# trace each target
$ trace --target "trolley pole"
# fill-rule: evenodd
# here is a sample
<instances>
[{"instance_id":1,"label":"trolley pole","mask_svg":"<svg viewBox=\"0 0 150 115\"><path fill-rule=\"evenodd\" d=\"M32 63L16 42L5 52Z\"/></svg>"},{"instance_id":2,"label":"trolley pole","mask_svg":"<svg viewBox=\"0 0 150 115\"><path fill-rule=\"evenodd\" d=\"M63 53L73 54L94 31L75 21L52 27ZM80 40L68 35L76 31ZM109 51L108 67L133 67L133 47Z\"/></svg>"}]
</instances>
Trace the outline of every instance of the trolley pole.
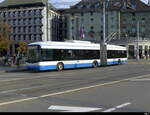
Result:
<instances>
[{"instance_id":1,"label":"trolley pole","mask_svg":"<svg viewBox=\"0 0 150 115\"><path fill-rule=\"evenodd\" d=\"M106 19L105 21L106 15L106 6L105 8L106 4L105 6L106 2L107 1L103 0L103 40L101 41L100 39L100 60L101 66L105 66L107 63L107 47L105 42L106 40L106 30L105 32L106 28L105 30L106 23Z\"/></svg>"},{"instance_id":2,"label":"trolley pole","mask_svg":"<svg viewBox=\"0 0 150 115\"><path fill-rule=\"evenodd\" d=\"M139 21L137 21L137 46L136 51L137 49L136 56L137 62L139 59Z\"/></svg>"}]
</instances>

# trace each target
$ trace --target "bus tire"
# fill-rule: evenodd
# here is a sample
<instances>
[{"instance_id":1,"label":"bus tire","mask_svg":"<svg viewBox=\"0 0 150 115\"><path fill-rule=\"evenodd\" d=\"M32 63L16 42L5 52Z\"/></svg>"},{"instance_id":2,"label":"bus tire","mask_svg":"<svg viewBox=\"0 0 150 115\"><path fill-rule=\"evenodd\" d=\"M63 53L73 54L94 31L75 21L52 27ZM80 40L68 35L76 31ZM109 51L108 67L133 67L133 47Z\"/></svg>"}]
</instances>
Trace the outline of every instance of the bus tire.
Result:
<instances>
[{"instance_id":1,"label":"bus tire","mask_svg":"<svg viewBox=\"0 0 150 115\"><path fill-rule=\"evenodd\" d=\"M98 67L98 62L96 61L94 61L92 65L93 69L94 68Z\"/></svg>"},{"instance_id":2,"label":"bus tire","mask_svg":"<svg viewBox=\"0 0 150 115\"><path fill-rule=\"evenodd\" d=\"M57 66L57 71L62 71L64 68L64 64L62 63L58 63Z\"/></svg>"}]
</instances>

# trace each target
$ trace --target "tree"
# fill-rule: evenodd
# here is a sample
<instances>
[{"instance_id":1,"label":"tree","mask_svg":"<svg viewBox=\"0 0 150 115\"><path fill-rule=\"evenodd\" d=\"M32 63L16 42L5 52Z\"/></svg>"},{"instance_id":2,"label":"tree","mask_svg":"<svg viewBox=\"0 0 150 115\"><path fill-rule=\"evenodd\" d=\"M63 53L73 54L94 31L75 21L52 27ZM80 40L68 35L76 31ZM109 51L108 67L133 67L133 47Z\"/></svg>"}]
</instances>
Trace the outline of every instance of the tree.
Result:
<instances>
[{"instance_id":1,"label":"tree","mask_svg":"<svg viewBox=\"0 0 150 115\"><path fill-rule=\"evenodd\" d=\"M19 44L19 48L18 46L17 51L21 54L26 54L27 50L27 43L23 41L20 41Z\"/></svg>"},{"instance_id":2,"label":"tree","mask_svg":"<svg viewBox=\"0 0 150 115\"><path fill-rule=\"evenodd\" d=\"M2 21L0 21L0 55L5 55L6 53L10 48L11 41L9 39L9 34L11 31L11 26L8 24Z\"/></svg>"}]
</instances>

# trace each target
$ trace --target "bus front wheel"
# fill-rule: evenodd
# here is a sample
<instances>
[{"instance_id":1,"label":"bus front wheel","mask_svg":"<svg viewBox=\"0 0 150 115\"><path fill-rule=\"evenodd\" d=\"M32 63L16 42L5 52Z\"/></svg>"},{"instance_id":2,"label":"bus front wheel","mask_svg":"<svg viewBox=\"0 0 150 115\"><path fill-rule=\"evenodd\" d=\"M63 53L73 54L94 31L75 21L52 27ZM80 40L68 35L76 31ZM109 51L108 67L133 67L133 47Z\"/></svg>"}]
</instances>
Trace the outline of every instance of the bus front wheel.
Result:
<instances>
[{"instance_id":1,"label":"bus front wheel","mask_svg":"<svg viewBox=\"0 0 150 115\"><path fill-rule=\"evenodd\" d=\"M64 67L63 63L58 63L57 65L57 69L58 71L62 71L64 68Z\"/></svg>"}]
</instances>

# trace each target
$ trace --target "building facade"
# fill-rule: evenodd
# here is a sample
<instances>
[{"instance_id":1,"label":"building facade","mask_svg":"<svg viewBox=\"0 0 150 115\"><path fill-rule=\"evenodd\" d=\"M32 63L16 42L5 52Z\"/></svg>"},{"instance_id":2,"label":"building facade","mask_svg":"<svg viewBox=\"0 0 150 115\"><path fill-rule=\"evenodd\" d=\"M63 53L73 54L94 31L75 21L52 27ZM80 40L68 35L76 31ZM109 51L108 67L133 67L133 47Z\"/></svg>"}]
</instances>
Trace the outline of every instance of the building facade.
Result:
<instances>
[{"instance_id":1,"label":"building facade","mask_svg":"<svg viewBox=\"0 0 150 115\"><path fill-rule=\"evenodd\" d=\"M83 40L88 40L96 42L99 42L103 37L103 20L102 1L96 0L82 0L82 1L75 5L70 8L71 9L66 10L65 14L70 18L68 22L68 29L70 34L68 34L68 38L72 39ZM120 13L118 10L114 9L110 10L107 10L106 15L106 36L111 35L109 34L114 34L118 35L119 31L119 19Z\"/></svg>"},{"instance_id":2,"label":"building facade","mask_svg":"<svg viewBox=\"0 0 150 115\"><path fill-rule=\"evenodd\" d=\"M16 49L18 46L19 41L24 41L28 43L34 42L37 41L49 41L51 40L56 41L60 41L63 39L59 36L60 16L55 10L52 5L43 0L31 0L27 2L26 0L5 0L4 2L0 3L0 21L2 21L10 25L11 27L11 33L9 33L10 39L12 41L12 45L9 53L12 55L12 54L17 53Z\"/></svg>"},{"instance_id":3,"label":"building facade","mask_svg":"<svg viewBox=\"0 0 150 115\"><path fill-rule=\"evenodd\" d=\"M128 56L132 58L136 58L137 42L137 22L139 22L139 50L141 57L145 56L150 55L149 46L150 46L150 22L149 24L150 16L150 7L146 4L139 0L109 0L106 4L106 24L105 22L106 30L106 38L108 43L113 44L119 45L126 46L129 50ZM73 39L82 40L86 40L90 41L97 42L101 41L103 37L103 0L82 0L82 1L71 7L69 8L71 9L66 10L65 15L66 15L70 18L68 21L68 32L69 30L68 38ZM81 35L82 32L82 37Z\"/></svg>"}]
</instances>

